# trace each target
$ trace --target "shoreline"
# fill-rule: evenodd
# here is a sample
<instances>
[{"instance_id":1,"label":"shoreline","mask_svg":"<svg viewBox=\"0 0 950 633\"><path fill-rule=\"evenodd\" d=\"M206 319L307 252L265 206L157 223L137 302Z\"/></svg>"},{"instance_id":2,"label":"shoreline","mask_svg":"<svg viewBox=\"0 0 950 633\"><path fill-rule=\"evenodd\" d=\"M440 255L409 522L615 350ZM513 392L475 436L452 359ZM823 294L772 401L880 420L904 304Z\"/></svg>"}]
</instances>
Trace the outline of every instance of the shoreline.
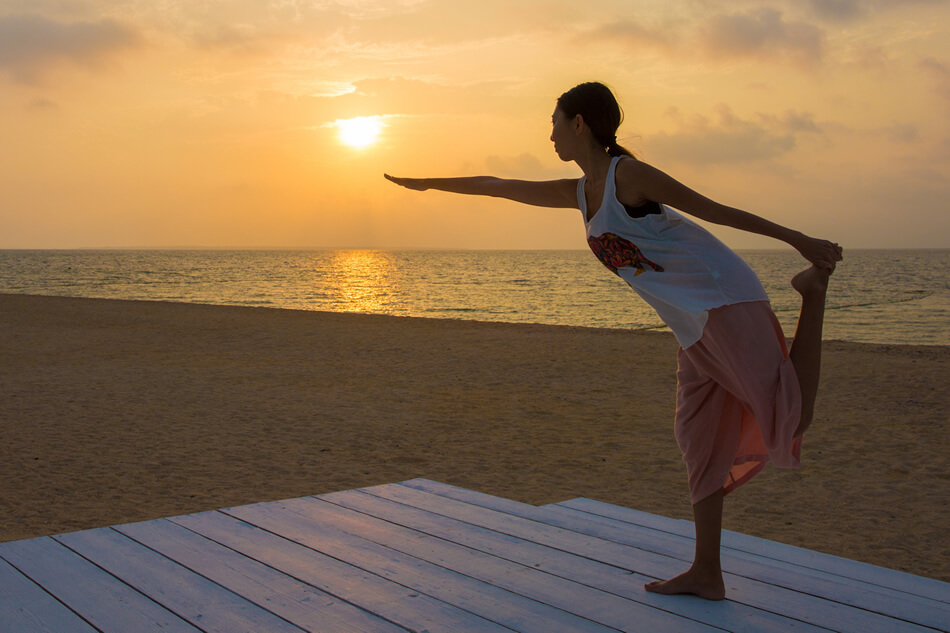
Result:
<instances>
[{"instance_id":1,"label":"shoreline","mask_svg":"<svg viewBox=\"0 0 950 633\"><path fill-rule=\"evenodd\" d=\"M10 540L425 477L538 505L583 496L672 517L691 519L684 469L672 430L676 343L671 333L153 301L0 294L0 328L5 358L0 369L0 428L6 441L0 452L0 541ZM946 431L950 406L950 347L826 341L816 421L805 438L802 470L786 471L772 467L726 499L724 528L950 582L950 547L945 538L950 509L950 440Z\"/></svg>"}]
</instances>

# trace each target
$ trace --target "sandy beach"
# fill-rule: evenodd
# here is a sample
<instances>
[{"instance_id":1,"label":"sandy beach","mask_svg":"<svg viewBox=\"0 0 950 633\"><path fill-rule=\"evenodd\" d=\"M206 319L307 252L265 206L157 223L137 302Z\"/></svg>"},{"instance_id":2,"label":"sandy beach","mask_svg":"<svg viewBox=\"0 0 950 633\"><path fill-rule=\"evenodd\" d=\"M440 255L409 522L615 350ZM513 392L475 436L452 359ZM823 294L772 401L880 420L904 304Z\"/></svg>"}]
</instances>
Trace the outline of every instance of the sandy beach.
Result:
<instances>
[{"instance_id":1,"label":"sandy beach","mask_svg":"<svg viewBox=\"0 0 950 633\"><path fill-rule=\"evenodd\" d=\"M0 541L10 540L424 477L538 505L583 496L672 517L691 519L684 469L672 432L677 344L671 334L540 325L506 324L167 303L0 295ZM805 438L802 470L786 471L772 468L726 499L725 528L950 582L950 348L861 344L827 341L815 424Z\"/></svg>"}]
</instances>

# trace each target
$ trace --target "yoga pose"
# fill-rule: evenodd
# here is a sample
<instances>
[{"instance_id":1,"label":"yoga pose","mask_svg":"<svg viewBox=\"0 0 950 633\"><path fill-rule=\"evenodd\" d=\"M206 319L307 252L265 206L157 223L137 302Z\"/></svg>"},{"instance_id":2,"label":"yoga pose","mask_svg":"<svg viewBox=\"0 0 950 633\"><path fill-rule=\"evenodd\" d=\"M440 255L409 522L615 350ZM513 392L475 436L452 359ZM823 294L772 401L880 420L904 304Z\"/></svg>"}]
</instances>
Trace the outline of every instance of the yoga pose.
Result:
<instances>
[{"instance_id":1,"label":"yoga pose","mask_svg":"<svg viewBox=\"0 0 950 633\"><path fill-rule=\"evenodd\" d=\"M575 86L559 98L552 117L554 150L563 161L574 161L585 174L581 178L539 182L482 177L416 179L384 176L394 183L415 190L433 189L463 194L495 196L537 206L581 209L591 251L657 311L679 341L674 432L685 461L696 529L695 558L689 570L673 579L646 584L645 590L658 593L691 593L713 601L725 598L720 559L720 538L724 496L753 478L769 461L781 467L799 466L802 435L812 421L818 385L825 298L829 277L843 253L838 244L807 236L757 216L710 200L642 161L617 144L616 133L623 115L611 91L597 82ZM771 237L794 246L812 265L792 278L791 285L803 296L801 312L790 352L760 281L745 262L709 232L670 207L707 221Z\"/></svg>"}]
</instances>

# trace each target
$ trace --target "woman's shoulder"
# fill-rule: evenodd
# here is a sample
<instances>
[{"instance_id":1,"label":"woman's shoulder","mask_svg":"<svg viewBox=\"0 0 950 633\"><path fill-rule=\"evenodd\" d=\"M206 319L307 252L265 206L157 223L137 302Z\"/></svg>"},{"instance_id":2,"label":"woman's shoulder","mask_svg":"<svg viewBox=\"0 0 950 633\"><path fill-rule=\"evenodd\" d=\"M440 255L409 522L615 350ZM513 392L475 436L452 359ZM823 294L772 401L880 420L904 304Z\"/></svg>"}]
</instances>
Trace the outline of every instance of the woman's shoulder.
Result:
<instances>
[{"instance_id":1,"label":"woman's shoulder","mask_svg":"<svg viewBox=\"0 0 950 633\"><path fill-rule=\"evenodd\" d=\"M644 173L646 170L653 169L649 164L635 157L626 155L622 155L617 162L616 168L617 174L633 174Z\"/></svg>"},{"instance_id":2,"label":"woman's shoulder","mask_svg":"<svg viewBox=\"0 0 950 633\"><path fill-rule=\"evenodd\" d=\"M617 162L615 179L618 199L624 204L637 205L649 201L644 191L644 185L655 176L657 170L648 164L636 158L624 156Z\"/></svg>"}]
</instances>

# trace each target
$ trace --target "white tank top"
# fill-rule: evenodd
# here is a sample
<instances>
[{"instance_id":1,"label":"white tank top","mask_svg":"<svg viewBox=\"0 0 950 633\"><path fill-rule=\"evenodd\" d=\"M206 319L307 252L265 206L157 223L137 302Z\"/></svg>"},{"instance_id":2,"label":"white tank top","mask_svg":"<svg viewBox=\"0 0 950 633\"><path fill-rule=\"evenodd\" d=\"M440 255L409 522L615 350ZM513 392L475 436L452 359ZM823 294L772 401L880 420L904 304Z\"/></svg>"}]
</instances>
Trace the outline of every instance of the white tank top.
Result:
<instances>
[{"instance_id":1,"label":"white tank top","mask_svg":"<svg viewBox=\"0 0 950 633\"><path fill-rule=\"evenodd\" d=\"M701 338L709 310L720 306L769 299L753 270L728 247L702 227L665 205L660 204L661 213L632 218L616 197L615 170L621 157L614 157L609 167L602 205L587 222L587 205L584 193L585 176L579 180L577 190L578 203L584 218L589 247L604 265L623 279L653 308L672 331L683 348L691 346Z\"/></svg>"}]
</instances>

